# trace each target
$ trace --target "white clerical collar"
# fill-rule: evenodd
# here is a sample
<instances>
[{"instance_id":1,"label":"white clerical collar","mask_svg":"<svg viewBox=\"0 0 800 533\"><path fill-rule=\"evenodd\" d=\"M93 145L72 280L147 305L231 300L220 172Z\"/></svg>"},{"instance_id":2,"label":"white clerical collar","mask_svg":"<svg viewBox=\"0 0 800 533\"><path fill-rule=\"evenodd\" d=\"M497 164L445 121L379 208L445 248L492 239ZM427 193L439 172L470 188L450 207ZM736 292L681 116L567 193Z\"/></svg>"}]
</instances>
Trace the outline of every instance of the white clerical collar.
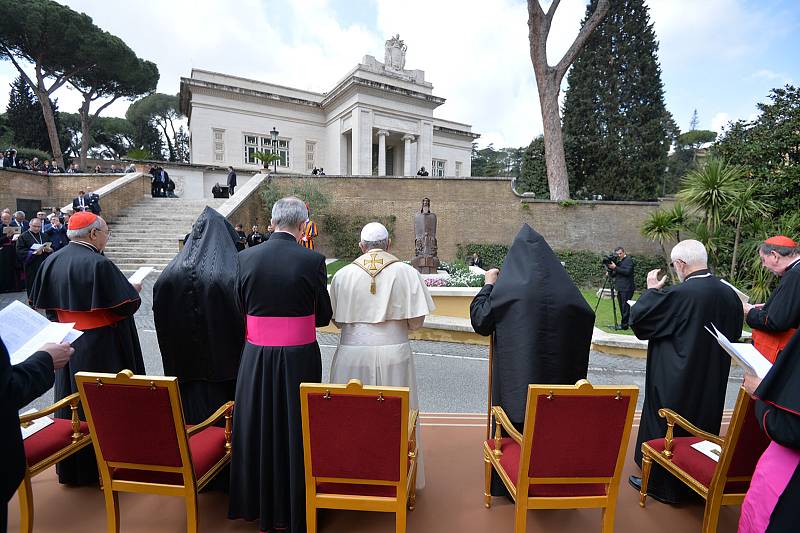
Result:
<instances>
[{"instance_id":1,"label":"white clerical collar","mask_svg":"<svg viewBox=\"0 0 800 533\"><path fill-rule=\"evenodd\" d=\"M93 245L83 241L73 240L68 244L74 244L82 246L87 248L97 253L99 253L99 249L98 249Z\"/></svg>"}]
</instances>

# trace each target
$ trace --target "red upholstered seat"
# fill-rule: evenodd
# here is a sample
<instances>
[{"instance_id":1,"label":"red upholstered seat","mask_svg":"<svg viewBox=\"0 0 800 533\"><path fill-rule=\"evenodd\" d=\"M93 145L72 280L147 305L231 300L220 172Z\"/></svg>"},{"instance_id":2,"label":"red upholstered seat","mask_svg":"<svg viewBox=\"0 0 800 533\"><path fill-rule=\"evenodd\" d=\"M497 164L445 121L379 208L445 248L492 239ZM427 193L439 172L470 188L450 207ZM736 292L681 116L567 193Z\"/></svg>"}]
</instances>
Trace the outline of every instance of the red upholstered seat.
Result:
<instances>
[{"instance_id":1,"label":"red upholstered seat","mask_svg":"<svg viewBox=\"0 0 800 533\"><path fill-rule=\"evenodd\" d=\"M529 488L529 496L544 497L587 496L606 496L606 486L602 484L532 484ZM500 443L503 454L500 459L501 465L508 475L513 484L517 484L521 446L511 438L503 438ZM494 450L494 440L487 440L487 445Z\"/></svg>"},{"instance_id":2,"label":"red upholstered seat","mask_svg":"<svg viewBox=\"0 0 800 533\"><path fill-rule=\"evenodd\" d=\"M704 439L694 437L674 437L671 462L683 470L692 477L707 487L710 485L718 463L690 446ZM746 492L750 482L742 481L736 482L726 482L725 492ZM659 453L665 449L665 438L660 438L647 441L647 444Z\"/></svg>"},{"instance_id":3,"label":"red upholstered seat","mask_svg":"<svg viewBox=\"0 0 800 533\"><path fill-rule=\"evenodd\" d=\"M357 484L335 483L317 483L317 494L336 494L349 495L370 496L396 498L396 487L385 485L367 485Z\"/></svg>"},{"instance_id":4,"label":"red upholstered seat","mask_svg":"<svg viewBox=\"0 0 800 533\"><path fill-rule=\"evenodd\" d=\"M69 445L72 441L72 425L71 420L55 418L53 423L42 429L24 440L24 446L27 464L30 466L34 465ZM86 422L80 422L80 429L81 433L88 434L89 430Z\"/></svg>"},{"instance_id":5,"label":"red upholstered seat","mask_svg":"<svg viewBox=\"0 0 800 533\"><path fill-rule=\"evenodd\" d=\"M210 426L189 438L189 446L196 479L200 479L204 475L216 464L222 459L226 452L225 447L225 432L222 427ZM137 470L116 468L112 470L112 477L116 480L121 480L180 485L184 483L181 475L172 473L141 470Z\"/></svg>"}]
</instances>

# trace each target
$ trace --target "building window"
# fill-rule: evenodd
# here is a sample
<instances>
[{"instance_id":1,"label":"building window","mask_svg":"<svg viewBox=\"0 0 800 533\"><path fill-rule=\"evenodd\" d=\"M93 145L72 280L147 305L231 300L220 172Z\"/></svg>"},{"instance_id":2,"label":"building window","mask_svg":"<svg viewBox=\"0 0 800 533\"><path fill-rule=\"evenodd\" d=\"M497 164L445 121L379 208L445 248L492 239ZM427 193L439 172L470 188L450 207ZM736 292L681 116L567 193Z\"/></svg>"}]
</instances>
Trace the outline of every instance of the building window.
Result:
<instances>
[{"instance_id":1,"label":"building window","mask_svg":"<svg viewBox=\"0 0 800 533\"><path fill-rule=\"evenodd\" d=\"M305 149L306 157L306 171L309 172L313 171L316 161L316 142L310 141L306 141L306 151Z\"/></svg>"},{"instance_id":2,"label":"building window","mask_svg":"<svg viewBox=\"0 0 800 533\"><path fill-rule=\"evenodd\" d=\"M213 129L213 142L214 162L223 162L225 153L224 135L225 130L221 129Z\"/></svg>"},{"instance_id":3,"label":"building window","mask_svg":"<svg viewBox=\"0 0 800 533\"><path fill-rule=\"evenodd\" d=\"M432 162L432 170L431 175L437 177L445 177L445 166L446 160L438 160L434 159Z\"/></svg>"},{"instance_id":4,"label":"building window","mask_svg":"<svg viewBox=\"0 0 800 533\"><path fill-rule=\"evenodd\" d=\"M290 139L279 139L274 143L269 135L263 135L244 134L244 160L246 164L260 164L259 160L255 158L255 153L260 152L271 153L276 152L280 158L277 163L277 166L285 168L289 167L289 151Z\"/></svg>"},{"instance_id":5,"label":"building window","mask_svg":"<svg viewBox=\"0 0 800 533\"><path fill-rule=\"evenodd\" d=\"M455 165L455 177L461 177L462 173L462 162L456 160Z\"/></svg>"}]
</instances>

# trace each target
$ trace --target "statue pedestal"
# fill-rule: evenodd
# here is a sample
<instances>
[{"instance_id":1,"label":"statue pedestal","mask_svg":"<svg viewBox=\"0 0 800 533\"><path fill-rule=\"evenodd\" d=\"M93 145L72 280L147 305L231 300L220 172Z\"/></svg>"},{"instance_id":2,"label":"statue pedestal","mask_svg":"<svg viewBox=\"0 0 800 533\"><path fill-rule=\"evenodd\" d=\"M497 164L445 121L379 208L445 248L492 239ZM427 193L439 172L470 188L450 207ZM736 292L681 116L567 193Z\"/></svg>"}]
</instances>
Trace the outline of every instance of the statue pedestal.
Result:
<instances>
[{"instance_id":1,"label":"statue pedestal","mask_svg":"<svg viewBox=\"0 0 800 533\"><path fill-rule=\"evenodd\" d=\"M412 266L419 272L422 274L435 274L438 272L439 262L438 258L434 256L415 256L411 261Z\"/></svg>"}]
</instances>

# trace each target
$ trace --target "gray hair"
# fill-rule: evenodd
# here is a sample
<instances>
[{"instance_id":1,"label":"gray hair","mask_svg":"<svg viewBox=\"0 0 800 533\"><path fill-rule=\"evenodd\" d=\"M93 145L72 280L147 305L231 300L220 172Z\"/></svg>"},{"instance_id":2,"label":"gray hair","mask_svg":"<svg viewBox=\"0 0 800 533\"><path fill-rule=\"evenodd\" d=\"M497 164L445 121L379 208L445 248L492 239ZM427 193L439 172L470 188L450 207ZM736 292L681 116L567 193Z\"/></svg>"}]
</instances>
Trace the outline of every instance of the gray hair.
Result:
<instances>
[{"instance_id":1,"label":"gray hair","mask_svg":"<svg viewBox=\"0 0 800 533\"><path fill-rule=\"evenodd\" d=\"M361 241L361 243L367 250L374 249L381 249L385 251L389 248L389 238L388 238L377 241Z\"/></svg>"},{"instance_id":2,"label":"gray hair","mask_svg":"<svg viewBox=\"0 0 800 533\"><path fill-rule=\"evenodd\" d=\"M787 257L792 257L800 254L800 248L796 247L786 246L781 246L769 244L765 242L759 246L759 252L765 255L769 255L773 251L777 252L780 256Z\"/></svg>"},{"instance_id":3,"label":"gray hair","mask_svg":"<svg viewBox=\"0 0 800 533\"><path fill-rule=\"evenodd\" d=\"M308 212L303 201L296 197L290 196L276 201L272 208L271 216L273 225L278 229L284 229L295 228L301 223L308 219Z\"/></svg>"},{"instance_id":4,"label":"gray hair","mask_svg":"<svg viewBox=\"0 0 800 533\"><path fill-rule=\"evenodd\" d=\"M99 216L95 221L88 225L82 228L78 229L67 229L67 237L70 239L75 239L84 238L88 236L92 229L102 229L102 220Z\"/></svg>"},{"instance_id":5,"label":"gray hair","mask_svg":"<svg viewBox=\"0 0 800 533\"><path fill-rule=\"evenodd\" d=\"M13 215L15 218L21 216L24 218L25 217L25 213L21 211L17 211L13 213Z\"/></svg>"},{"instance_id":6,"label":"gray hair","mask_svg":"<svg viewBox=\"0 0 800 533\"><path fill-rule=\"evenodd\" d=\"M681 260L688 266L693 267L707 267L708 256L705 247L700 241L690 239L681 241L674 246L670 255L672 261Z\"/></svg>"}]
</instances>

